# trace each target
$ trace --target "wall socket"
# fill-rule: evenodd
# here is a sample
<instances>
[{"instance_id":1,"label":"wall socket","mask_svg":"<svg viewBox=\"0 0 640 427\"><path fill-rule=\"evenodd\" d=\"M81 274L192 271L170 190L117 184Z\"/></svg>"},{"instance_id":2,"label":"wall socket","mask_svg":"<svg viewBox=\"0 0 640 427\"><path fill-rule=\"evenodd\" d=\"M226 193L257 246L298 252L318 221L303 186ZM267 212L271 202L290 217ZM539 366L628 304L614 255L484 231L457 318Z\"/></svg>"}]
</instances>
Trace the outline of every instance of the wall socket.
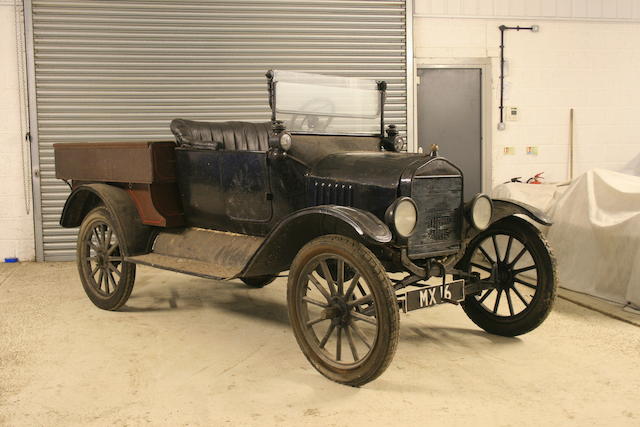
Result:
<instances>
[{"instance_id":1,"label":"wall socket","mask_svg":"<svg viewBox=\"0 0 640 427\"><path fill-rule=\"evenodd\" d=\"M506 116L506 120L513 121L517 121L519 117L519 112L518 107L507 107Z\"/></svg>"}]
</instances>

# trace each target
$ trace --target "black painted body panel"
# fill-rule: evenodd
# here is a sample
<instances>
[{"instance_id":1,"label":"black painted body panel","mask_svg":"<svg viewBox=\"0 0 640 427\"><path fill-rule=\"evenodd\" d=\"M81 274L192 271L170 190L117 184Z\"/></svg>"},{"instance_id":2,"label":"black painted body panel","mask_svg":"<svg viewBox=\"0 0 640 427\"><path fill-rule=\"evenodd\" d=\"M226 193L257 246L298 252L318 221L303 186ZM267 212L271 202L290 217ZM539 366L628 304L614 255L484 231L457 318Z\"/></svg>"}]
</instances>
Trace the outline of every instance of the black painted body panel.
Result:
<instances>
[{"instance_id":1,"label":"black painted body panel","mask_svg":"<svg viewBox=\"0 0 640 427\"><path fill-rule=\"evenodd\" d=\"M306 168L291 158L269 159L267 152L210 150L189 148L177 148L176 152L178 181L187 224L196 227L264 236L284 217L306 206L305 197L305 180Z\"/></svg>"},{"instance_id":2,"label":"black painted body panel","mask_svg":"<svg viewBox=\"0 0 640 427\"><path fill-rule=\"evenodd\" d=\"M211 150L183 147L177 149L178 179L187 222L191 226L261 236L266 236L285 220L303 209L316 206L343 206L370 213L384 225L387 208L400 196L414 197L419 209L419 218L416 234L408 240L394 239L389 244L396 247L409 246L409 256L416 258L448 254L461 248L462 214L462 173L445 159L422 154L384 152L380 147L380 139L374 137L294 136L292 149L286 155L273 155L269 152ZM322 222L313 222L314 227L327 228Z\"/></svg>"},{"instance_id":3,"label":"black painted body panel","mask_svg":"<svg viewBox=\"0 0 640 427\"><path fill-rule=\"evenodd\" d=\"M269 229L268 225L273 216L269 185L269 175L266 152L212 150L179 148L176 152L179 189L185 211L186 222L190 226L259 235L264 235Z\"/></svg>"},{"instance_id":4,"label":"black painted body panel","mask_svg":"<svg viewBox=\"0 0 640 427\"><path fill-rule=\"evenodd\" d=\"M328 155L311 169L308 179L308 189L307 198L309 205L318 204L334 204L351 206L371 212L383 221L387 209L398 196L399 179L403 171L417 161L424 161L427 156L415 154L407 154L383 152L347 152ZM342 185L346 187L346 196L340 197ZM329 197L318 197L328 193ZM336 186L338 191L332 191Z\"/></svg>"},{"instance_id":5,"label":"black painted body panel","mask_svg":"<svg viewBox=\"0 0 640 427\"><path fill-rule=\"evenodd\" d=\"M311 170L312 176L327 177L340 181L348 181L370 185L378 187L397 188L400 177L403 171L417 161L425 162L429 157L423 154L417 154L382 152L343 152L330 154L316 164Z\"/></svg>"},{"instance_id":6,"label":"black painted body panel","mask_svg":"<svg viewBox=\"0 0 640 427\"><path fill-rule=\"evenodd\" d=\"M176 148L178 182L187 224L190 226L264 236L285 217L305 207L323 204L335 204L360 207L373 213L382 219L386 208L396 197L398 172L406 161L401 154L380 152L380 138L365 137L355 138L304 135L294 137L294 145L289 156L273 157L266 152L210 150L187 147ZM320 196L326 192L310 197L310 187L313 183L347 186L349 190L348 199ZM367 183L366 175L387 167L389 159L394 165L385 175L383 186ZM353 176L339 171L352 166L359 172ZM342 156L343 160L333 159L333 155ZM344 150L362 150L345 154ZM314 175L316 169L320 175ZM372 203L378 207L372 209Z\"/></svg>"}]
</instances>

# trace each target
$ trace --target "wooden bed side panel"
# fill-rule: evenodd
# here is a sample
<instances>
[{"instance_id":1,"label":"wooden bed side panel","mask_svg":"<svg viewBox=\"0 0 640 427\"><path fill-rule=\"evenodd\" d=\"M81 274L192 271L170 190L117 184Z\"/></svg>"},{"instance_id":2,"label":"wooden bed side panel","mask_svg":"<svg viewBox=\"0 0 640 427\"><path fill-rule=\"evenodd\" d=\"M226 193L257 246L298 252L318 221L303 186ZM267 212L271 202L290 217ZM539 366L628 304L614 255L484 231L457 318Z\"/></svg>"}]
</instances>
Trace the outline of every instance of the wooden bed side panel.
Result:
<instances>
[{"instance_id":1,"label":"wooden bed side panel","mask_svg":"<svg viewBox=\"0 0 640 427\"><path fill-rule=\"evenodd\" d=\"M184 225L184 216L177 185L174 183L157 183L153 184L130 184L127 191L135 204L143 224L161 227L178 227Z\"/></svg>"},{"instance_id":2,"label":"wooden bed side panel","mask_svg":"<svg viewBox=\"0 0 640 427\"><path fill-rule=\"evenodd\" d=\"M175 182L176 178L175 167L176 163L174 150L175 144L171 141L157 142L101 143L70 143L54 144L56 175L57 179L94 182L139 183L149 184Z\"/></svg>"}]
</instances>

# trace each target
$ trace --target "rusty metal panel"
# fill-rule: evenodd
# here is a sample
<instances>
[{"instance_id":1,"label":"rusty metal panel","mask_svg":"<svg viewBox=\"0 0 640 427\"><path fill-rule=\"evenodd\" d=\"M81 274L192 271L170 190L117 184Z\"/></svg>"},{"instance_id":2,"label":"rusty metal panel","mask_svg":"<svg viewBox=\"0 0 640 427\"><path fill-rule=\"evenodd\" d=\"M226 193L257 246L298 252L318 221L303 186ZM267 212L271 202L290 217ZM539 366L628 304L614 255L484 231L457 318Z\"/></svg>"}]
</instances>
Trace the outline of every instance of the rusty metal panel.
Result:
<instances>
[{"instance_id":1,"label":"rusty metal panel","mask_svg":"<svg viewBox=\"0 0 640 427\"><path fill-rule=\"evenodd\" d=\"M178 227L184 225L184 216L178 188L175 182L170 183L134 184L128 185L128 192L135 204L143 224L161 227Z\"/></svg>"},{"instance_id":2,"label":"rusty metal panel","mask_svg":"<svg viewBox=\"0 0 640 427\"><path fill-rule=\"evenodd\" d=\"M176 178L175 165L174 142L131 142L109 143L80 143L54 144L56 178L68 180L133 183L147 184L175 182Z\"/></svg>"},{"instance_id":3,"label":"rusty metal panel","mask_svg":"<svg viewBox=\"0 0 640 427\"><path fill-rule=\"evenodd\" d=\"M206 262L190 259L157 254L153 253L129 257L128 256L127 261L132 262L136 264L149 266L155 268L167 270L196 276L211 279L226 279L236 274L228 271L220 271L210 264ZM226 275L231 274L231 276Z\"/></svg>"},{"instance_id":4,"label":"rusty metal panel","mask_svg":"<svg viewBox=\"0 0 640 427\"><path fill-rule=\"evenodd\" d=\"M240 273L262 243L265 238L219 231L194 228L188 228L177 230L170 230L159 233L153 247L153 252L149 254L128 258L132 262L204 277L225 279L235 277Z\"/></svg>"}]
</instances>

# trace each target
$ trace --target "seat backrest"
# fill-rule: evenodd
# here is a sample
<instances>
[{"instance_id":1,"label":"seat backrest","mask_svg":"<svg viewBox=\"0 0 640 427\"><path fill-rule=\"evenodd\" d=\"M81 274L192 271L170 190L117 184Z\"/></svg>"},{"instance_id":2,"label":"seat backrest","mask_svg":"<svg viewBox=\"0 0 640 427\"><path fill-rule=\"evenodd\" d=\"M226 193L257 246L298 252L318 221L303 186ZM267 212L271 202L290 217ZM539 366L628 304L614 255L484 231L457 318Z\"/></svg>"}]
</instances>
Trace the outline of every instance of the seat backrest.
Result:
<instances>
[{"instance_id":1,"label":"seat backrest","mask_svg":"<svg viewBox=\"0 0 640 427\"><path fill-rule=\"evenodd\" d=\"M261 151L267 151L269 147L268 143L271 130L271 122L260 123L244 122L201 122L182 119L174 119L171 123L171 130L175 136L178 144L187 146L191 145L214 149Z\"/></svg>"}]
</instances>

